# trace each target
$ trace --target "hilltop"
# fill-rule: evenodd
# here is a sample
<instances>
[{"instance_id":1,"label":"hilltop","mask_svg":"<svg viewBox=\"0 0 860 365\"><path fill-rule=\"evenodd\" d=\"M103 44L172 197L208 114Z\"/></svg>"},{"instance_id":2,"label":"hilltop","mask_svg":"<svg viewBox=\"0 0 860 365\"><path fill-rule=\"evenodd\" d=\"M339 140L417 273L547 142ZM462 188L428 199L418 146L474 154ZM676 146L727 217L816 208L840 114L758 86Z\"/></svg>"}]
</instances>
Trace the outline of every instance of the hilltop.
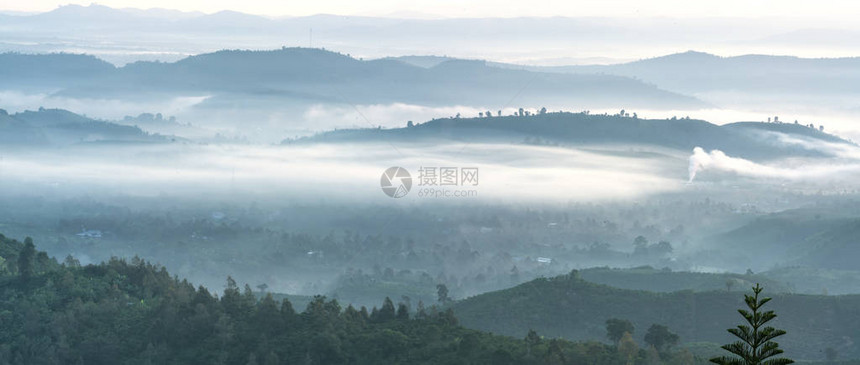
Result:
<instances>
[{"instance_id":1,"label":"hilltop","mask_svg":"<svg viewBox=\"0 0 860 365\"><path fill-rule=\"evenodd\" d=\"M696 147L721 150L729 155L755 159L768 159L792 156L822 157L828 155L824 151L783 143L774 134L794 137L804 140L851 144L840 138L809 127L791 124L752 122L738 123L720 126L705 121L685 118L659 119L644 119L627 115L595 115L587 113L549 112L545 114L474 118L454 118L436 119L410 127L389 129L349 129L333 131L298 140L299 143L330 142L445 140L454 141L514 143L538 143L560 145L616 144L647 145L689 151Z\"/></svg>"}]
</instances>

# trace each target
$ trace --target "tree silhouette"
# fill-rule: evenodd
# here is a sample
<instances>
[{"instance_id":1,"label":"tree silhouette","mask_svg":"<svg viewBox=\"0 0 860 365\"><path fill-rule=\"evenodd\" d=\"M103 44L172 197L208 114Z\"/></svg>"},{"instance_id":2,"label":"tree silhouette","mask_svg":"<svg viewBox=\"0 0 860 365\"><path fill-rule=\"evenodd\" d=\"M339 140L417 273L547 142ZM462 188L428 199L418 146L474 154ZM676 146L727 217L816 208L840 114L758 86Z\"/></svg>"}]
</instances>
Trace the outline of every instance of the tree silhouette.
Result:
<instances>
[{"instance_id":1,"label":"tree silhouette","mask_svg":"<svg viewBox=\"0 0 860 365\"><path fill-rule=\"evenodd\" d=\"M35 262L36 250L33 241L30 237L26 237L24 243L24 248L20 251L18 259L18 270L21 277L26 280L32 277L35 273Z\"/></svg>"},{"instance_id":2,"label":"tree silhouette","mask_svg":"<svg viewBox=\"0 0 860 365\"><path fill-rule=\"evenodd\" d=\"M728 329L728 331L740 340L733 343L724 345L721 348L737 356L723 356L710 359L710 362L720 365L784 365L793 364L793 360L786 358L772 358L783 353L778 344L772 340L787 333L769 326L763 327L777 316L773 311L761 311L761 309L771 298L758 298L763 289L758 283L753 289L754 295L745 295L745 302L749 310L739 309L738 311L744 318L748 325L739 325L735 328Z\"/></svg>"},{"instance_id":3,"label":"tree silhouette","mask_svg":"<svg viewBox=\"0 0 860 365\"><path fill-rule=\"evenodd\" d=\"M648 344L653 346L661 353L667 350L672 346L678 343L679 337L677 334L673 333L664 325L653 324L648 330L644 337L644 341Z\"/></svg>"},{"instance_id":4,"label":"tree silhouette","mask_svg":"<svg viewBox=\"0 0 860 365\"><path fill-rule=\"evenodd\" d=\"M625 333L629 333L632 335L634 331L634 325L628 320L621 319L615 318L611 318L606 321L607 338L616 344L621 340Z\"/></svg>"},{"instance_id":5,"label":"tree silhouette","mask_svg":"<svg viewBox=\"0 0 860 365\"><path fill-rule=\"evenodd\" d=\"M534 347L538 346L540 344L541 340L540 336L534 330L530 329L525 338L525 341L527 350L527 354L531 355L531 349Z\"/></svg>"},{"instance_id":6,"label":"tree silhouette","mask_svg":"<svg viewBox=\"0 0 860 365\"><path fill-rule=\"evenodd\" d=\"M387 322L392 320L396 318L396 310L393 303L389 297L386 297L381 308L378 312L378 322Z\"/></svg>"},{"instance_id":7,"label":"tree silhouette","mask_svg":"<svg viewBox=\"0 0 860 365\"><path fill-rule=\"evenodd\" d=\"M451 300L448 296L448 289L446 285L444 284L439 284L435 287L437 287L437 291L438 301L441 303L446 303Z\"/></svg>"},{"instance_id":8,"label":"tree silhouette","mask_svg":"<svg viewBox=\"0 0 860 365\"><path fill-rule=\"evenodd\" d=\"M732 289L732 288L736 283L735 279L728 279L725 284L726 286L727 291L731 291Z\"/></svg>"}]
</instances>

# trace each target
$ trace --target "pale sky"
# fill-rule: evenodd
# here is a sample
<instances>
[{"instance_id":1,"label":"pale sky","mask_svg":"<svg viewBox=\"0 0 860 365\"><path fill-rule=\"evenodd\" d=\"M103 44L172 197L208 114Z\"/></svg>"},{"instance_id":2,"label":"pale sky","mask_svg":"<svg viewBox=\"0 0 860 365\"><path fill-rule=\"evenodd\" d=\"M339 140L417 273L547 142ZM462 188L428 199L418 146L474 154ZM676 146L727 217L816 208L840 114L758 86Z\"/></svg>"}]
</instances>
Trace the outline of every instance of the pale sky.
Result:
<instances>
[{"instance_id":1,"label":"pale sky","mask_svg":"<svg viewBox=\"0 0 860 365\"><path fill-rule=\"evenodd\" d=\"M223 10L231 10L254 14L272 16L302 16L322 13L344 15L424 17L505 17L528 16L608 16L680 17L738 17L749 18L770 17L816 19L839 21L851 21L860 17L860 4L855 0L723 0L717 1L663 0L574 0L570 1L544 0L517 1L471 0L336 0L275 1L255 0L232 1L219 0L102 0L96 3L116 8L160 8L211 13ZM0 0L0 10L34 12L48 11L65 4L89 5L93 1L15 0Z\"/></svg>"}]
</instances>

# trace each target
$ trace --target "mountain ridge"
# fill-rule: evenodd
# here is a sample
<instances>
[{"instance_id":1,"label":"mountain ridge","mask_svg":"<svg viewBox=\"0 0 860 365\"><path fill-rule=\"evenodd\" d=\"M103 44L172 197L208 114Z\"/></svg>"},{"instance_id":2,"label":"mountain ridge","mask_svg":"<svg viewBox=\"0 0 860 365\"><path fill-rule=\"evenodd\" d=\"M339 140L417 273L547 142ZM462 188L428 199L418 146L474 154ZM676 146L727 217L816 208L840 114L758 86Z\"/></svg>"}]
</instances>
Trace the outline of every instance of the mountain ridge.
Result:
<instances>
[{"instance_id":1,"label":"mountain ridge","mask_svg":"<svg viewBox=\"0 0 860 365\"><path fill-rule=\"evenodd\" d=\"M610 143L659 146L686 151L699 147L710 150L717 149L734 156L756 159L769 159L792 156L823 157L829 155L820 151L782 144L777 140L760 138L760 133L767 132L779 133L800 138L853 145L850 141L802 125L758 122L733 123L721 126L702 120L690 119L644 119L633 116L609 115L593 115L586 112L549 112L528 116L498 116L478 118L448 118L436 119L410 127L389 129L344 129L326 132L296 140L287 140L283 143L350 142L393 140L407 141L422 140L473 141L491 141L509 143L525 143L536 138L543 142L558 145L580 145Z\"/></svg>"},{"instance_id":2,"label":"mountain ridge","mask_svg":"<svg viewBox=\"0 0 860 365\"><path fill-rule=\"evenodd\" d=\"M172 95L194 93L213 93L290 95L298 93L320 100L345 99L355 103L391 103L398 102L425 105L485 105L500 104L516 96L519 102L559 102L573 100L598 107L621 104L639 106L689 108L704 107L708 104L688 96L669 92L627 77L606 75L572 75L504 69L490 66L482 61L449 61L428 69L389 60L363 60L339 53L313 48L283 47L279 49L262 51L242 50L225 50L191 56L175 62L140 61L116 68L100 67L85 79L60 75L39 85L46 89L61 88L54 95L95 98L136 97L150 93ZM9 67L7 85L25 87L31 85L40 68L18 62L19 54L0 54L0 68ZM38 60L50 67L62 56L55 55L27 56ZM90 56L63 56L84 64L94 60Z\"/></svg>"}]
</instances>

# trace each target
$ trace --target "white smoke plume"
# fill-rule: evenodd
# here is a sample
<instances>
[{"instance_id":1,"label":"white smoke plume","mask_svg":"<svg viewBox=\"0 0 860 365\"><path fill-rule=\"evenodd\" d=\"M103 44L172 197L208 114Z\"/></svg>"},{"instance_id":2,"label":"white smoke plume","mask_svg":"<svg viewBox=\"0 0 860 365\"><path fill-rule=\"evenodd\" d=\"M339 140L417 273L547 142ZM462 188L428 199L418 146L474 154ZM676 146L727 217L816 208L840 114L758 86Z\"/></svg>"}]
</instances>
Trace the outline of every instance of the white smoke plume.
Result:
<instances>
[{"instance_id":1,"label":"white smoke plume","mask_svg":"<svg viewBox=\"0 0 860 365\"><path fill-rule=\"evenodd\" d=\"M797 165L775 167L754 162L746 159L728 156L720 150L714 150L707 152L700 147L695 147L692 154L689 158L689 165L688 170L689 176L688 183L693 181L698 173L705 170L715 170L731 172L744 176L787 179L799 179L832 177L840 173L860 173L860 165L857 160L825 161L821 160Z\"/></svg>"}]
</instances>

